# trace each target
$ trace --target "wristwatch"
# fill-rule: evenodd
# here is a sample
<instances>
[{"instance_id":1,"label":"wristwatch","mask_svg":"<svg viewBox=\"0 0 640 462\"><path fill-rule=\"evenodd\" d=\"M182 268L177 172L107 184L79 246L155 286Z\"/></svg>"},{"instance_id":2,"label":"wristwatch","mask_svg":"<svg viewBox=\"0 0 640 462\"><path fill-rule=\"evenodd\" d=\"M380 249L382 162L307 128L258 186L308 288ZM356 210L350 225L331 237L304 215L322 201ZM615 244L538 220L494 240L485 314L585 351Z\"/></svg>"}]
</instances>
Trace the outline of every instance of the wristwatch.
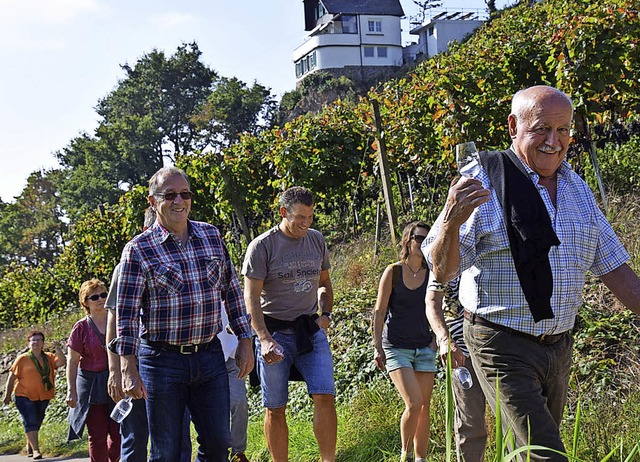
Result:
<instances>
[{"instance_id":1,"label":"wristwatch","mask_svg":"<svg viewBox=\"0 0 640 462\"><path fill-rule=\"evenodd\" d=\"M330 319L331 321L332 319L332 312L323 311L322 314L322 316L324 316Z\"/></svg>"}]
</instances>

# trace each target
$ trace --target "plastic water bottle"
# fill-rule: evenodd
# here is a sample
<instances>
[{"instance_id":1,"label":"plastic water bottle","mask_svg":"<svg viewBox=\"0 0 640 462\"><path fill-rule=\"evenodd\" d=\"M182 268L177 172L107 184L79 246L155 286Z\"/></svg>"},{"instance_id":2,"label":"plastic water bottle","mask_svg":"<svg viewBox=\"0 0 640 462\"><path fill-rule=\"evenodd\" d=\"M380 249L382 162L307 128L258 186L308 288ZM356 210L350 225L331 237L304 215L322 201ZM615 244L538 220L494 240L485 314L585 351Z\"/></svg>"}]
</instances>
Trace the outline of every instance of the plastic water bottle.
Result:
<instances>
[{"instance_id":1,"label":"plastic water bottle","mask_svg":"<svg viewBox=\"0 0 640 462\"><path fill-rule=\"evenodd\" d=\"M471 374L469 370L465 366L461 366L453 369L453 373L455 377L460 383L461 387L466 390L471 388L473 386L473 382Z\"/></svg>"},{"instance_id":2,"label":"plastic water bottle","mask_svg":"<svg viewBox=\"0 0 640 462\"><path fill-rule=\"evenodd\" d=\"M132 397L130 395L119 401L115 406L110 415L111 419L120 424L130 413L133 407Z\"/></svg>"},{"instance_id":3,"label":"plastic water bottle","mask_svg":"<svg viewBox=\"0 0 640 462\"><path fill-rule=\"evenodd\" d=\"M462 176L470 178L475 178L479 175L481 168L479 161L475 160L467 164L459 170Z\"/></svg>"},{"instance_id":4,"label":"plastic water bottle","mask_svg":"<svg viewBox=\"0 0 640 462\"><path fill-rule=\"evenodd\" d=\"M282 347L278 346L274 348L273 352L277 355L281 357L285 356L284 355L284 353Z\"/></svg>"}]
</instances>

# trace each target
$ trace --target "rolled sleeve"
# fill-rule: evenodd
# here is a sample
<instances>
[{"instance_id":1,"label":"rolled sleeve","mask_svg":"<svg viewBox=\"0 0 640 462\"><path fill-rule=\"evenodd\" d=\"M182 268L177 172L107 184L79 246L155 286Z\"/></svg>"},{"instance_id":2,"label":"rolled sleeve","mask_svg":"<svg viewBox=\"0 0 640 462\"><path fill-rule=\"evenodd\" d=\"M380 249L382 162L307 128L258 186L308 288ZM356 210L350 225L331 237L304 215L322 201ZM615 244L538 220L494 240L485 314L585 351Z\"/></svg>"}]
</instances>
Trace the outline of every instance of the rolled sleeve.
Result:
<instances>
[{"instance_id":1,"label":"rolled sleeve","mask_svg":"<svg viewBox=\"0 0 640 462\"><path fill-rule=\"evenodd\" d=\"M614 270L620 266L630 261L630 256L629 254L609 223L601 212L599 213L598 220L600 231L595 261L589 270L597 277L604 275Z\"/></svg>"}]
</instances>

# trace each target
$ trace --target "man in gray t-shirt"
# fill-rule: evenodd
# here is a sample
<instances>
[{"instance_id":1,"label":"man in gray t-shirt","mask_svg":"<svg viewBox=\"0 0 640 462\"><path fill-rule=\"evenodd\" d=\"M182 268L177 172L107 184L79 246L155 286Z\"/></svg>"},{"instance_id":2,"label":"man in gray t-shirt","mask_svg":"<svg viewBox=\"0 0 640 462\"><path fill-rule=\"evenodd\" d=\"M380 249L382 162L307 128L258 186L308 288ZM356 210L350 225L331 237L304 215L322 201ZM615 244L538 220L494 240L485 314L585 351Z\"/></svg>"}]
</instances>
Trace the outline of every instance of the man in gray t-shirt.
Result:
<instances>
[{"instance_id":1,"label":"man in gray t-shirt","mask_svg":"<svg viewBox=\"0 0 640 462\"><path fill-rule=\"evenodd\" d=\"M323 462L335 461L337 425L332 357L325 331L331 321L333 294L329 270L330 266L325 240L320 232L309 228L313 222L314 204L312 193L301 187L292 187L283 192L280 198L280 213L282 220L279 225L262 234L251 242L246 253L242 271L245 278L244 297L256 334L257 362L256 366L261 383L263 404L266 408L265 423L265 435L273 462L286 462L288 458L288 431L285 413L288 396L288 381L291 368L294 364L302 376L314 403L314 430Z\"/></svg>"}]
</instances>

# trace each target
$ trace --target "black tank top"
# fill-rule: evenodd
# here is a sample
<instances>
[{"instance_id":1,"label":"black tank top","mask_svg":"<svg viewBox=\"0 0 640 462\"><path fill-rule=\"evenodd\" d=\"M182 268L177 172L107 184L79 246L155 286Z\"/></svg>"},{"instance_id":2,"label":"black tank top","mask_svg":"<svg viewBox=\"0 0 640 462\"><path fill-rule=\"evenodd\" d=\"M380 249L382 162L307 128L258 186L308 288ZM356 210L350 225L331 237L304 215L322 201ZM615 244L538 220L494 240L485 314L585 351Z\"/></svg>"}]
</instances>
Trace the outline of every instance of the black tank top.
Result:
<instances>
[{"instance_id":1,"label":"black tank top","mask_svg":"<svg viewBox=\"0 0 640 462\"><path fill-rule=\"evenodd\" d=\"M428 281L428 269L422 284L417 289L410 289L406 287L401 273L390 296L386 320L382 335L383 345L399 348L410 349L424 348L431 343L431 334L425 310L425 298Z\"/></svg>"}]
</instances>

